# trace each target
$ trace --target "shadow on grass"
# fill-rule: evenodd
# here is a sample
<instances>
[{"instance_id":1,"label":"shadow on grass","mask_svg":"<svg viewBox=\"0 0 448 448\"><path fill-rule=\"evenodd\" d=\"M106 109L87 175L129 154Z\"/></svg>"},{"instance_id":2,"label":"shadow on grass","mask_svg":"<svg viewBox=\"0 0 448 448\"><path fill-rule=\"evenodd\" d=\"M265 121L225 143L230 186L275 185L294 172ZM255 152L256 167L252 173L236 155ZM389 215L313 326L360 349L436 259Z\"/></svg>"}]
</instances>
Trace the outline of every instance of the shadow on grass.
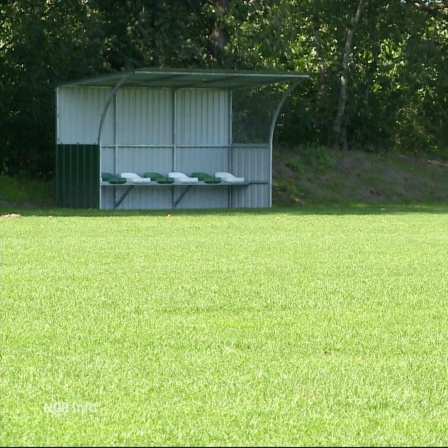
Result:
<instances>
[{"instance_id":1,"label":"shadow on grass","mask_svg":"<svg viewBox=\"0 0 448 448\"><path fill-rule=\"evenodd\" d=\"M256 216L279 214L295 216L316 215L370 215L419 213L436 214L448 214L448 203L420 203L416 204L337 204L294 206L287 207L283 206L274 206L270 208L209 209L173 209L151 210L110 210L55 208L28 208L0 206L0 217L19 215L25 217L43 217L47 216L60 217L98 217L102 218L109 217L124 217L139 216L158 217L177 216L219 216L258 215Z\"/></svg>"}]
</instances>

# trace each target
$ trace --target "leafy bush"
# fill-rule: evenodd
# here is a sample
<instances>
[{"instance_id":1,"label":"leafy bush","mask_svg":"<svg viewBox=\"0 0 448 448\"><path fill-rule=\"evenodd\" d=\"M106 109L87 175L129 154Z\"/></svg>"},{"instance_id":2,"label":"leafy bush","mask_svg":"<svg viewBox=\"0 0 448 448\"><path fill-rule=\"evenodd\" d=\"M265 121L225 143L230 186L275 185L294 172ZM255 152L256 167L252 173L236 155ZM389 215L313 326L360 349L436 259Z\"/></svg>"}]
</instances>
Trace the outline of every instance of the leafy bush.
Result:
<instances>
[{"instance_id":1,"label":"leafy bush","mask_svg":"<svg viewBox=\"0 0 448 448\"><path fill-rule=\"evenodd\" d=\"M334 167L334 159L332 155L331 150L323 146L307 146L298 150L302 156L306 161L308 165L319 171L325 171Z\"/></svg>"}]
</instances>

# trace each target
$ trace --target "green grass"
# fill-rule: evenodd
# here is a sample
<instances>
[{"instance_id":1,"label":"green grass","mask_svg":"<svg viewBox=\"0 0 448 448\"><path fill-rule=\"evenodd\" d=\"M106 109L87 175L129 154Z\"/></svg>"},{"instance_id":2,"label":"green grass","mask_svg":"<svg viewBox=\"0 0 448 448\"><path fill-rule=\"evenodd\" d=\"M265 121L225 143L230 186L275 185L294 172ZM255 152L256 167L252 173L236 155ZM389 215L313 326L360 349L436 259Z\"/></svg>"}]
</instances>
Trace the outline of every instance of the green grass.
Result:
<instances>
[{"instance_id":1,"label":"green grass","mask_svg":"<svg viewBox=\"0 0 448 448\"><path fill-rule=\"evenodd\" d=\"M5 200L12 203L16 206L22 204L30 205L34 207L39 206L48 206L52 204L53 198L53 181L43 181L39 179L33 179L22 177L12 177L0 174L0 203Z\"/></svg>"},{"instance_id":2,"label":"green grass","mask_svg":"<svg viewBox=\"0 0 448 448\"><path fill-rule=\"evenodd\" d=\"M448 205L404 207L369 206L211 212L164 212L22 211L22 219L0 218L1 246L2 325L1 444L7 446L154 446L292 445L371 446L446 446L448 407Z\"/></svg>"},{"instance_id":3,"label":"green grass","mask_svg":"<svg viewBox=\"0 0 448 448\"><path fill-rule=\"evenodd\" d=\"M422 203L448 203L448 161L428 158L389 153L381 154L362 151L333 151L319 147L303 148L282 148L273 153L273 193L274 203L296 205L336 204L367 203L409 204Z\"/></svg>"}]
</instances>

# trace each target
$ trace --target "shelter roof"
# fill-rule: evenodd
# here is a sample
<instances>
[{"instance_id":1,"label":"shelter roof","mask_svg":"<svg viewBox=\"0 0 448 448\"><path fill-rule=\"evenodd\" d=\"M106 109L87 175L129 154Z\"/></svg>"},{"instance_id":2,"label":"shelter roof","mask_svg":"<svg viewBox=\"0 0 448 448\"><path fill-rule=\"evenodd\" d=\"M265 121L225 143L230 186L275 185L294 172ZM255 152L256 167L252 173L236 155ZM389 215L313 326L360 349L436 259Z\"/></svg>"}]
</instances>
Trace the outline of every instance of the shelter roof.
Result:
<instances>
[{"instance_id":1,"label":"shelter roof","mask_svg":"<svg viewBox=\"0 0 448 448\"><path fill-rule=\"evenodd\" d=\"M165 88L219 88L232 90L237 89L258 87L271 84L286 83L298 83L309 77L307 73L295 72L255 71L206 70L170 69L141 68L132 71L120 72L64 83L60 86L94 86L115 87L118 83L122 86Z\"/></svg>"}]
</instances>

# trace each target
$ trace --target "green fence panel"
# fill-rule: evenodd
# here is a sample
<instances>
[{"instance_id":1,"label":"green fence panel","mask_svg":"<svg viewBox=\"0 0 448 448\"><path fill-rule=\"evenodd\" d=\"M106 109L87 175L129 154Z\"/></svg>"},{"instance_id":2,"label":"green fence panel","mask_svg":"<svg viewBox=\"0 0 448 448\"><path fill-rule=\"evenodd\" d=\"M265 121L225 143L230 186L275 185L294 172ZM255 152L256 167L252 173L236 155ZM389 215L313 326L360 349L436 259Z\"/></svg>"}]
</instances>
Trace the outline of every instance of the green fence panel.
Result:
<instances>
[{"instance_id":1,"label":"green fence panel","mask_svg":"<svg viewBox=\"0 0 448 448\"><path fill-rule=\"evenodd\" d=\"M56 150L55 202L57 206L69 208L99 208L100 170L99 145L78 145L57 145Z\"/></svg>"}]
</instances>

